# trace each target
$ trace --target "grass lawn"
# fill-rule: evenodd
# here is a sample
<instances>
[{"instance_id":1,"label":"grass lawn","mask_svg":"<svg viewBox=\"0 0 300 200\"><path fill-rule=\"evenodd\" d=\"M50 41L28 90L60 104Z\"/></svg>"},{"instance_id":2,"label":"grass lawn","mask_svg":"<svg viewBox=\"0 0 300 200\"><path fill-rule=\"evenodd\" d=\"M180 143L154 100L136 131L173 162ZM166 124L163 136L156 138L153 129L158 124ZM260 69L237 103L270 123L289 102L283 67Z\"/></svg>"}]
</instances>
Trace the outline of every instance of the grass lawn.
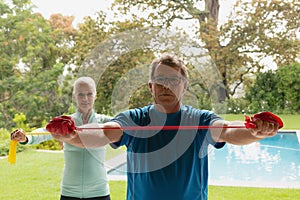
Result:
<instances>
[{"instance_id":1,"label":"grass lawn","mask_svg":"<svg viewBox=\"0 0 300 200\"><path fill-rule=\"evenodd\" d=\"M17 154L17 162L15 165L11 165L7 162L7 158L3 159L0 159L0 182L1 188L0 199L7 200L52 200L59 199L61 178L63 167L63 153L52 153L38 152L31 150L27 150L24 152ZM281 189L259 188L231 187L225 187L209 186L209 199L216 200L255 199L276 199L280 200L297 199L300 195L300 189ZM125 199L126 189L126 181L109 181L112 200L121 200Z\"/></svg>"}]
</instances>

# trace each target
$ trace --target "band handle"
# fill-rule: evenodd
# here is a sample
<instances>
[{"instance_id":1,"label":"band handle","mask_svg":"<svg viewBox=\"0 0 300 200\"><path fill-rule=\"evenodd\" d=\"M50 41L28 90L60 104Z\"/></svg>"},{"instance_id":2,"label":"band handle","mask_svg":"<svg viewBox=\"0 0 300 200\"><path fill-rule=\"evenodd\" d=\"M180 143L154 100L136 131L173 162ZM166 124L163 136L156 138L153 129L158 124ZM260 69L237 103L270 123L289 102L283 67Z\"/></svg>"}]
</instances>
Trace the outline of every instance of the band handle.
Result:
<instances>
[{"instance_id":1,"label":"band handle","mask_svg":"<svg viewBox=\"0 0 300 200\"><path fill-rule=\"evenodd\" d=\"M263 112L260 112L256 114L251 117L245 115L245 120L246 122L244 123L246 128L256 128L256 126L255 122L257 119L270 122L271 123L277 124L279 129L283 127L283 122L280 117L276 115L271 112L267 111Z\"/></svg>"},{"instance_id":2,"label":"band handle","mask_svg":"<svg viewBox=\"0 0 300 200\"><path fill-rule=\"evenodd\" d=\"M16 157L17 145L18 141L12 140L10 140L10 144L8 156L8 162L11 164L15 164L16 162Z\"/></svg>"}]
</instances>

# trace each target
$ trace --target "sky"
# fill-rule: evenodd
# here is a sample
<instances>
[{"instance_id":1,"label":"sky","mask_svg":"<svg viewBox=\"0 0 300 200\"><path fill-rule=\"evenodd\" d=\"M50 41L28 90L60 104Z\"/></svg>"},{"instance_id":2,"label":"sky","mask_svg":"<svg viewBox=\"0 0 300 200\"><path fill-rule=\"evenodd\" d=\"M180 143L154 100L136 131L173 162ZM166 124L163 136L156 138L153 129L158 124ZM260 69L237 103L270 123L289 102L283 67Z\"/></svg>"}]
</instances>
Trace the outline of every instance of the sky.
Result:
<instances>
[{"instance_id":1,"label":"sky","mask_svg":"<svg viewBox=\"0 0 300 200\"><path fill-rule=\"evenodd\" d=\"M40 12L46 19L49 19L52 13L53 14L59 13L68 16L73 16L75 17L73 26L74 25L75 26L79 23L83 22L83 18L86 16L94 16L97 11L104 10L108 10L108 8L112 0L31 0L33 4L38 8L34 9L36 12Z\"/></svg>"},{"instance_id":2,"label":"sky","mask_svg":"<svg viewBox=\"0 0 300 200\"><path fill-rule=\"evenodd\" d=\"M104 10L108 10L109 6L114 0L32 0L33 4L38 7L34 11L39 12L47 19L53 14L59 13L67 16L71 15L75 17L73 25L76 27L78 23L82 23L85 16L94 16L97 11ZM219 23L223 23L227 16L228 16L231 9L236 0L220 0L220 10Z\"/></svg>"}]
</instances>

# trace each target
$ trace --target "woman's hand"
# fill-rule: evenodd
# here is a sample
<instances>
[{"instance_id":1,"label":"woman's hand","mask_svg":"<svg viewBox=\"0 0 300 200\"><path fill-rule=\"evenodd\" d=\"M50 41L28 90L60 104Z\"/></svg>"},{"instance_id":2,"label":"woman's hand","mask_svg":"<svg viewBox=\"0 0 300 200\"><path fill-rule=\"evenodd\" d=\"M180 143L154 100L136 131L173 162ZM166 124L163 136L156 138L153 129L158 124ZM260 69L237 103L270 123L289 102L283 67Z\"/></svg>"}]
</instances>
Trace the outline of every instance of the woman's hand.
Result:
<instances>
[{"instance_id":1,"label":"woman's hand","mask_svg":"<svg viewBox=\"0 0 300 200\"><path fill-rule=\"evenodd\" d=\"M72 132L67 134L62 134L51 132L52 137L57 140L63 142L67 142L71 141L71 140L79 137L78 134L78 133L76 130Z\"/></svg>"},{"instance_id":2,"label":"woman's hand","mask_svg":"<svg viewBox=\"0 0 300 200\"><path fill-rule=\"evenodd\" d=\"M69 116L58 116L60 117L56 117L50 120L48 124L46 126L46 130L50 132L51 134L55 136L56 135L67 136L68 138L68 135L74 135L74 133L76 130L76 128L74 120Z\"/></svg>"},{"instance_id":3,"label":"woman's hand","mask_svg":"<svg viewBox=\"0 0 300 200\"><path fill-rule=\"evenodd\" d=\"M11 136L11 140L14 140L20 142L26 142L27 140L27 138L24 131L22 129L18 129L14 131L10 134Z\"/></svg>"}]
</instances>

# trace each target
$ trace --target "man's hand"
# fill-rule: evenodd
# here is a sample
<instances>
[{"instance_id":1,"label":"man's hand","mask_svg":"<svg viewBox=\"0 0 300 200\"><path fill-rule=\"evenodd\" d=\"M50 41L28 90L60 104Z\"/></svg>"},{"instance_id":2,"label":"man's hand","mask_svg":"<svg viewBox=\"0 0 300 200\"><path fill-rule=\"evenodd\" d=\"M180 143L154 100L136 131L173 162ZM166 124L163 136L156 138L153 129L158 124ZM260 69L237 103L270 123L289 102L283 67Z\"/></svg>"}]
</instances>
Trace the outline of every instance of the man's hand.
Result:
<instances>
[{"instance_id":1,"label":"man's hand","mask_svg":"<svg viewBox=\"0 0 300 200\"><path fill-rule=\"evenodd\" d=\"M272 137L277 134L278 130L283 127L283 123L281 119L277 116L270 112L263 112L255 114L253 117L246 116L246 122L238 121L230 121L232 122L220 120L215 121L212 125L215 126L222 126L226 125L224 129L211 129L211 134L214 141L219 142L226 142L237 145L245 145L268 137ZM246 128L226 128L226 126L240 126L244 124Z\"/></svg>"},{"instance_id":2,"label":"man's hand","mask_svg":"<svg viewBox=\"0 0 300 200\"><path fill-rule=\"evenodd\" d=\"M283 127L283 123L280 117L270 112L261 112L254 115L254 116L250 118L251 117L246 116L246 120L245 124L246 128L249 128L252 135L258 138L262 139L268 137L270 137L275 136L279 129Z\"/></svg>"},{"instance_id":3,"label":"man's hand","mask_svg":"<svg viewBox=\"0 0 300 200\"><path fill-rule=\"evenodd\" d=\"M251 128L249 129L251 134L256 137L261 139L269 137L272 137L277 134L277 133L279 129L279 125L276 123L271 122L259 119L257 119L253 122L257 125L256 126L255 128Z\"/></svg>"}]
</instances>

